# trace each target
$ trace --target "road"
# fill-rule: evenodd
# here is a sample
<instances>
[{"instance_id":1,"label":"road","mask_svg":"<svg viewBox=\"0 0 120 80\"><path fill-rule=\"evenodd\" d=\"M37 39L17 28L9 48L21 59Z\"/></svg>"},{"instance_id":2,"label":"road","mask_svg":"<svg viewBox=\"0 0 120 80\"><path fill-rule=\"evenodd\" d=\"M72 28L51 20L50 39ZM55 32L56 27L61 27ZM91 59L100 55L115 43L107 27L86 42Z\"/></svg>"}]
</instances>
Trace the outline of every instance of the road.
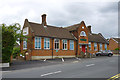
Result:
<instances>
[{"instance_id":1,"label":"road","mask_svg":"<svg viewBox=\"0 0 120 80\"><path fill-rule=\"evenodd\" d=\"M53 65L42 67L32 68L19 70L11 71L4 72L2 76L4 78L109 78L117 74L118 74L118 57L116 56L109 57L105 56L104 57L100 57L89 59L82 60L78 60L68 63L59 64Z\"/></svg>"}]
</instances>

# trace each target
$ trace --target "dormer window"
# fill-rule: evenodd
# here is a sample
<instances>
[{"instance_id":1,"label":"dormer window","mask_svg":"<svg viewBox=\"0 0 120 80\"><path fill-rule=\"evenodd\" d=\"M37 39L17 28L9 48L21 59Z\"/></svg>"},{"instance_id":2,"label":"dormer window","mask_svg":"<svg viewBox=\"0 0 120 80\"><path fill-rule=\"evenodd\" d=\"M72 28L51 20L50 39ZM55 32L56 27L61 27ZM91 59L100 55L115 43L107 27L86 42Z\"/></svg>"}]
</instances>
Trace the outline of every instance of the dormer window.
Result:
<instances>
[{"instance_id":1,"label":"dormer window","mask_svg":"<svg viewBox=\"0 0 120 80\"><path fill-rule=\"evenodd\" d=\"M86 35L85 31L81 31L80 36L86 36Z\"/></svg>"},{"instance_id":2,"label":"dormer window","mask_svg":"<svg viewBox=\"0 0 120 80\"><path fill-rule=\"evenodd\" d=\"M23 35L28 35L28 27L25 27L23 30Z\"/></svg>"}]
</instances>

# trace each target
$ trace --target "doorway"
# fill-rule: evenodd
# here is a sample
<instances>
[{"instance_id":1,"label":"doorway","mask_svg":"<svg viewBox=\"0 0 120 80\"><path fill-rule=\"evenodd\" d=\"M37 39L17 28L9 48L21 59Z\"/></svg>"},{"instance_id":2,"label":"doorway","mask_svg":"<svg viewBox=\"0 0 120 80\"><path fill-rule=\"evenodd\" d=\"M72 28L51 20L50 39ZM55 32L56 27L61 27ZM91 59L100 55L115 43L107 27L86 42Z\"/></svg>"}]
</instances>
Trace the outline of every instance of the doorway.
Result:
<instances>
[{"instance_id":1,"label":"doorway","mask_svg":"<svg viewBox=\"0 0 120 80\"><path fill-rule=\"evenodd\" d=\"M82 50L85 54L86 48L85 50L85 45L82 45Z\"/></svg>"}]
</instances>

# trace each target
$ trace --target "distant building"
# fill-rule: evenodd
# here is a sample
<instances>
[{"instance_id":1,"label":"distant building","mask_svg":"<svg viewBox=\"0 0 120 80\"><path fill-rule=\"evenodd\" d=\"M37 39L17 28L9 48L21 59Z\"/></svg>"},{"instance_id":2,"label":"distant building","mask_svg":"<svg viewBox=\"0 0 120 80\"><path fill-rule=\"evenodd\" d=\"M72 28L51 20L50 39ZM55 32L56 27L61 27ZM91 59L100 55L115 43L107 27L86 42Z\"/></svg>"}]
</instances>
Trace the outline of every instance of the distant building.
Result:
<instances>
[{"instance_id":1,"label":"distant building","mask_svg":"<svg viewBox=\"0 0 120 80\"><path fill-rule=\"evenodd\" d=\"M110 38L109 41L109 50L114 50L118 48L120 51L120 38Z\"/></svg>"},{"instance_id":2,"label":"distant building","mask_svg":"<svg viewBox=\"0 0 120 80\"><path fill-rule=\"evenodd\" d=\"M26 18L25 20L23 28L23 34L27 36L29 36L31 37L27 39L29 40L28 43L25 39L25 41L21 41L20 45L21 51L21 52L26 51L27 55L26 59L30 60L29 59L33 60L40 59L52 58L59 57L74 57L79 54L80 54L81 51L86 52L93 53L97 52L101 50L107 50L108 48L108 44L109 44L107 40L103 37L101 33L96 34L91 32L91 26L86 26L83 20L81 23L66 27L59 27L48 25L47 26L46 18L46 14L43 14L42 17L42 22L41 24L37 23L29 22Z\"/></svg>"}]
</instances>

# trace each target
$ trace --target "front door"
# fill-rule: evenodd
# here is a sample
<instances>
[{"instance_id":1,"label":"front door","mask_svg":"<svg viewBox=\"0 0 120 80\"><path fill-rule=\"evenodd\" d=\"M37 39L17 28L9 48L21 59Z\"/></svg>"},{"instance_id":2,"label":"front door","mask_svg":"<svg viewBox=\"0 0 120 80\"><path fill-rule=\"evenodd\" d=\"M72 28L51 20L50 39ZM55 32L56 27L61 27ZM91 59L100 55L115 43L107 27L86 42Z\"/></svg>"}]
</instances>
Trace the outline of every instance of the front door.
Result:
<instances>
[{"instance_id":1,"label":"front door","mask_svg":"<svg viewBox=\"0 0 120 80\"><path fill-rule=\"evenodd\" d=\"M82 51L85 52L85 45L82 45Z\"/></svg>"}]
</instances>

